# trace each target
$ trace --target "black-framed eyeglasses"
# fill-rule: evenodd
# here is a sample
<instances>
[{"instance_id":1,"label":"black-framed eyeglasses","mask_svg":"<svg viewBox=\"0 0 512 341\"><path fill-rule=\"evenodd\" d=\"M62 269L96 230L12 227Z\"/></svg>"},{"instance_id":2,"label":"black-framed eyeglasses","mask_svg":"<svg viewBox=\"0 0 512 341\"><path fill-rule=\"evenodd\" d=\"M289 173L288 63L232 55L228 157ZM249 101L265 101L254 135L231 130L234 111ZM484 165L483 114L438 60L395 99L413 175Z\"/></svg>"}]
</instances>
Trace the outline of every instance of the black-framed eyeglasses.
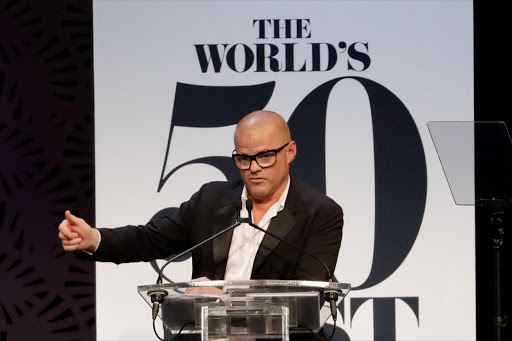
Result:
<instances>
[{"instance_id":1,"label":"black-framed eyeglasses","mask_svg":"<svg viewBox=\"0 0 512 341\"><path fill-rule=\"evenodd\" d=\"M250 169L253 160L262 168L273 166L277 161L277 155L283 148L287 146L290 142L289 142L278 148L264 151L263 151L254 155L237 154L235 149L233 152L232 157L235 164L238 168L242 170L246 170Z\"/></svg>"}]
</instances>

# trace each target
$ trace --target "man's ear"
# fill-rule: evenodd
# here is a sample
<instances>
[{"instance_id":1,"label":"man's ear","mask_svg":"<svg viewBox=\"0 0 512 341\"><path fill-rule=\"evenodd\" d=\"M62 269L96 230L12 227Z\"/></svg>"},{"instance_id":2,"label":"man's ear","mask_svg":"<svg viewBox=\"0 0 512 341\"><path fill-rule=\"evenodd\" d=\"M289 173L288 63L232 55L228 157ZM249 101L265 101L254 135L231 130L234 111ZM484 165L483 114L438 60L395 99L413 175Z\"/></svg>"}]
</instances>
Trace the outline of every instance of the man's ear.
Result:
<instances>
[{"instance_id":1,"label":"man's ear","mask_svg":"<svg viewBox=\"0 0 512 341\"><path fill-rule=\"evenodd\" d=\"M288 146L287 151L287 155L288 163L290 163L295 159L297 152L297 146L295 142L296 141L291 141Z\"/></svg>"}]
</instances>

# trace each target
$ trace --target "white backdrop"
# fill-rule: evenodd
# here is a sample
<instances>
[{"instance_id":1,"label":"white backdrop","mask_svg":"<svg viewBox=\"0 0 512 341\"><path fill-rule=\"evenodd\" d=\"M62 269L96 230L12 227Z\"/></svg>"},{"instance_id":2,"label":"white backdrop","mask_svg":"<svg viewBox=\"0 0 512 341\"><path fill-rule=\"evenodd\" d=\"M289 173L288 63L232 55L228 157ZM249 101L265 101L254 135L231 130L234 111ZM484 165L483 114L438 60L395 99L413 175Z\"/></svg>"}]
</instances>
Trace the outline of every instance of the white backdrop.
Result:
<instances>
[{"instance_id":1,"label":"white backdrop","mask_svg":"<svg viewBox=\"0 0 512 341\"><path fill-rule=\"evenodd\" d=\"M370 288L351 291L344 303L345 317L337 322L352 340L373 340L376 313L367 301L351 317L350 308L352 298L412 297L418 299L418 318L402 300L396 300L396 340L475 340L474 209L455 206L425 122L435 120L473 120L473 17L471 1L141 1L98 1L94 2L94 40L97 227L109 227L146 223L158 210L184 202L205 182L225 179L219 169L206 165L189 165L174 173L158 193L158 188L169 136L177 83L216 86L243 86L275 81L275 89L265 109L274 110L289 119L300 102L314 89L331 79L347 76L363 77L384 86L400 99L412 116L422 141L427 167L427 197L423 219L416 241L400 267L382 282ZM358 81L348 79L337 84L329 97L326 131L326 193L343 207L345 214L344 236L335 274L338 280L356 287L365 281L372 264L374 237L374 169L372 129L368 96ZM97 340L154 340L150 309L136 291L138 285L154 283L158 274L146 263L120 265L97 263ZM243 45L236 46L235 71L224 61L218 73L211 66L203 73L195 45L216 44L222 53L224 45L246 44L256 54L256 44L273 44L280 50L275 59L284 64L285 43L295 43L295 70L305 65L307 71L272 71L267 59L263 71L256 71L256 62L244 72ZM214 128L175 127L165 173L188 160L210 155L230 156L233 149L232 137L234 125ZM302 19L304 37L298 38L293 29L291 38L283 37L285 30L281 29L277 39L268 23L265 38L260 38L256 19ZM168 276L177 281L190 279L190 265L188 261L169 267ZM338 62L328 71L327 43L335 47ZM320 71L312 71L314 60L311 52L315 44L321 48ZM353 44L360 54L349 54L348 47ZM365 64L360 55L367 56L370 63ZM346 42L347 49L343 50L339 42Z\"/></svg>"}]
</instances>

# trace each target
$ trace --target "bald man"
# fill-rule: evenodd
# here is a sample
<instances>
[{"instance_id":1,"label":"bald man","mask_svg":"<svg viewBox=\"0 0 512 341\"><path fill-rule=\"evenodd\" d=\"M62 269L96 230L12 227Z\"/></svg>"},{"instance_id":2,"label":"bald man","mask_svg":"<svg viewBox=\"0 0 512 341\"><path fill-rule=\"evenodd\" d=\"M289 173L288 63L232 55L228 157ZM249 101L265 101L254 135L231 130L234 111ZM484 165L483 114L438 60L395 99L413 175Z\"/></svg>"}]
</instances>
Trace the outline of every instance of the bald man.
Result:
<instances>
[{"instance_id":1,"label":"bald man","mask_svg":"<svg viewBox=\"0 0 512 341\"><path fill-rule=\"evenodd\" d=\"M254 204L252 214L254 224L319 257L334 272L342 236L343 214L341 207L325 195L310 188L289 176L289 167L297 153L296 143L292 141L286 121L278 114L268 111L254 111L243 118L237 125L234 136L235 149L232 159L240 171L242 181L207 183L175 212L142 226L127 226L114 229L95 229L79 218L66 211L65 218L59 227L59 236L66 251L83 250L89 252L93 260L120 263L161 259L184 251L234 223L238 215L232 203L241 199L243 204L242 214L246 214L245 203L250 198ZM249 279L284 279L327 280L327 273L319 261L278 240L246 224L242 225L193 251L193 278L242 280Z\"/></svg>"}]
</instances>

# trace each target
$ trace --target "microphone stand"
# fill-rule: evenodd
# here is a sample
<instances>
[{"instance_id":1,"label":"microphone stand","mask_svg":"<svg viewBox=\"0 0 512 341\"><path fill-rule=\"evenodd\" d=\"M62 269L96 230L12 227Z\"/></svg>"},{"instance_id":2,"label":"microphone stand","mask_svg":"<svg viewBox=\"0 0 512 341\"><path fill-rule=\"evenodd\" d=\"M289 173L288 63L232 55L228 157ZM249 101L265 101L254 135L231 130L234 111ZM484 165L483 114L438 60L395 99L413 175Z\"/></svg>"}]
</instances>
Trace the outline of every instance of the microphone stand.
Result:
<instances>
[{"instance_id":1,"label":"microphone stand","mask_svg":"<svg viewBox=\"0 0 512 341\"><path fill-rule=\"evenodd\" d=\"M246 208L248 212L248 218L240 218L240 223L246 223L252 227L266 234L267 234L280 241L319 261L323 266L326 270L328 276L329 282L333 283L333 278L331 272L325 263L318 256L314 255L300 247L262 228L258 226L252 222L252 213L253 203L249 198L246 202ZM331 311L332 318L334 323L336 323L337 315L337 308L336 303L338 299L338 292L334 290L324 290L324 297L325 301L329 302Z\"/></svg>"},{"instance_id":2,"label":"microphone stand","mask_svg":"<svg viewBox=\"0 0 512 341\"><path fill-rule=\"evenodd\" d=\"M159 275L157 279L156 284L162 284L163 280L163 270L171 263L208 242L229 231L241 225L240 211L242 207L241 200L237 200L234 205L237 212L237 219L235 223L221 231L215 234L177 255L172 258L168 261L160 268ZM159 289L151 290L146 294L151 295L151 302L153 303L152 312L152 317L154 321L158 314L159 308L168 294L167 290Z\"/></svg>"}]
</instances>

